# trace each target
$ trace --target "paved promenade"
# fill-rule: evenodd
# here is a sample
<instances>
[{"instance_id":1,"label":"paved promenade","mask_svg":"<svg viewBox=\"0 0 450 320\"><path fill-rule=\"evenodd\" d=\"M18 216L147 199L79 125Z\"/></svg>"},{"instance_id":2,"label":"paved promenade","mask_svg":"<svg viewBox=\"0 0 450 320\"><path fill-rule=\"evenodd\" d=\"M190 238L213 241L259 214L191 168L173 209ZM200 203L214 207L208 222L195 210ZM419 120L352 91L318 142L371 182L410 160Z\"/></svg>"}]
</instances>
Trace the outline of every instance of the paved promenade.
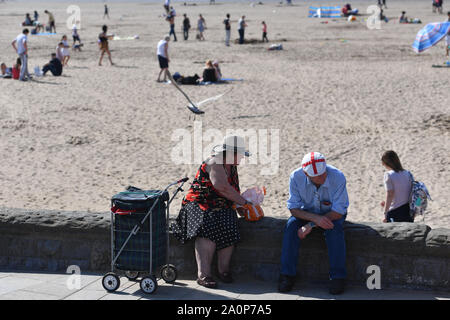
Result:
<instances>
[{"instance_id":1,"label":"paved promenade","mask_svg":"<svg viewBox=\"0 0 450 320\"><path fill-rule=\"evenodd\" d=\"M138 282L128 281L126 277L120 278L121 286L115 293L107 293L101 285L102 274L82 274L79 279L79 288L77 284L77 280L70 274L30 273L8 272L0 272L0 300L174 300L307 300L327 300L331 299L344 300L435 300L440 299L450 300L450 292L442 292L396 289L369 290L361 287L348 287L344 294L337 296L333 296L328 293L327 287L322 284L304 286L297 284L293 291L288 294L277 293L277 284L257 280L239 279L231 284L219 283L219 289L208 289L200 286L192 279L179 279L173 284L167 284L162 280L158 281L158 289L152 295L146 295L140 290Z\"/></svg>"}]
</instances>

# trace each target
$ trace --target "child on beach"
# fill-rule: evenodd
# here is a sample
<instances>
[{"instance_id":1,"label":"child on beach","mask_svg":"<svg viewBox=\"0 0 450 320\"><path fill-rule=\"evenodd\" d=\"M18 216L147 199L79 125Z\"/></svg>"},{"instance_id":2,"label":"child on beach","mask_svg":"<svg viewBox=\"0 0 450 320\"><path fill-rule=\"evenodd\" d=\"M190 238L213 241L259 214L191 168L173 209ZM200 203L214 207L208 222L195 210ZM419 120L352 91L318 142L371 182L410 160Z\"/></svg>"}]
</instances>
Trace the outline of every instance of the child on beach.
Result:
<instances>
[{"instance_id":1,"label":"child on beach","mask_svg":"<svg viewBox=\"0 0 450 320\"><path fill-rule=\"evenodd\" d=\"M62 50L61 54L62 53L63 60L61 61L63 66L67 66L70 58L69 46L66 35L63 35L61 42L63 45Z\"/></svg>"},{"instance_id":2,"label":"child on beach","mask_svg":"<svg viewBox=\"0 0 450 320\"><path fill-rule=\"evenodd\" d=\"M262 21L262 41L265 42L263 41L269 42L268 38L267 37L267 26L265 22L266 21Z\"/></svg>"}]
</instances>

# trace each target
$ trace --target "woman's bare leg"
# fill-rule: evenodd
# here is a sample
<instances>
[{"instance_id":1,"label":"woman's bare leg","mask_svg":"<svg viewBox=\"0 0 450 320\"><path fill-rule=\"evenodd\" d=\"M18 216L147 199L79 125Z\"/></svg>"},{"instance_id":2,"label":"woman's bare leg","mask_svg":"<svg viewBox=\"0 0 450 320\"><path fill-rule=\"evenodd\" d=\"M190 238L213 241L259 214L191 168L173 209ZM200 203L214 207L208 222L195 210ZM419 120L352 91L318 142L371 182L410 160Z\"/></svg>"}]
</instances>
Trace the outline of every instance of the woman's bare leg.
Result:
<instances>
[{"instance_id":1,"label":"woman's bare leg","mask_svg":"<svg viewBox=\"0 0 450 320\"><path fill-rule=\"evenodd\" d=\"M211 277L212 275L211 270L211 266L216 246L214 242L208 239L204 238L196 238L195 243L195 254L197 263L198 271L198 279L202 279L205 277Z\"/></svg>"},{"instance_id":2,"label":"woman's bare leg","mask_svg":"<svg viewBox=\"0 0 450 320\"><path fill-rule=\"evenodd\" d=\"M218 257L218 269L219 273L230 272L230 263L233 251L234 251L234 245L233 245L220 250L219 249L217 253Z\"/></svg>"},{"instance_id":3,"label":"woman's bare leg","mask_svg":"<svg viewBox=\"0 0 450 320\"><path fill-rule=\"evenodd\" d=\"M102 64L102 61L105 51L103 50L102 49L100 58L99 62L99 66L103 65Z\"/></svg>"},{"instance_id":4,"label":"woman's bare leg","mask_svg":"<svg viewBox=\"0 0 450 320\"><path fill-rule=\"evenodd\" d=\"M109 60L112 66L113 65L114 65L112 61L112 59L111 54L109 50L107 50L107 55L108 53Z\"/></svg>"}]
</instances>

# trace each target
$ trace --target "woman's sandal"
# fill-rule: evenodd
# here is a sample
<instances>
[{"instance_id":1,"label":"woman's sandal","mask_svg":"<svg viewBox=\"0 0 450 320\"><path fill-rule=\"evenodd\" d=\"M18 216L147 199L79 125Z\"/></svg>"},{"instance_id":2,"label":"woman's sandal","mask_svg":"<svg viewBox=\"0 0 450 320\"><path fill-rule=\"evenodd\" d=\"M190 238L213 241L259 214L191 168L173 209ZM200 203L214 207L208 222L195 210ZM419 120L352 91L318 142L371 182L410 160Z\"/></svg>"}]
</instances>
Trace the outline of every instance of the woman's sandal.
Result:
<instances>
[{"instance_id":1,"label":"woman's sandal","mask_svg":"<svg viewBox=\"0 0 450 320\"><path fill-rule=\"evenodd\" d=\"M197 281L198 284L207 288L216 288L217 286L217 284L215 280L211 277L207 277L203 278L198 278Z\"/></svg>"},{"instance_id":2,"label":"woman's sandal","mask_svg":"<svg viewBox=\"0 0 450 320\"><path fill-rule=\"evenodd\" d=\"M218 276L221 281L225 283L232 283L233 281L233 280L232 276L230 272L226 272L222 273L218 273Z\"/></svg>"}]
</instances>

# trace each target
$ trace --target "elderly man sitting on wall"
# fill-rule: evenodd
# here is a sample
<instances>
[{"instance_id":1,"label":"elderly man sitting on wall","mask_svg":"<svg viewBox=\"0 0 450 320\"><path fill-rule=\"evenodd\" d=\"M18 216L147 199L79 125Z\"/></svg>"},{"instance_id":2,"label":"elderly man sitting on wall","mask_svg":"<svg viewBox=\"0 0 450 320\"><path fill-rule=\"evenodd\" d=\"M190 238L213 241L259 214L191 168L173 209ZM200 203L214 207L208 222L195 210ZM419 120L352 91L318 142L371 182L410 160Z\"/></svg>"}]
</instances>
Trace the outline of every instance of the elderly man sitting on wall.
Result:
<instances>
[{"instance_id":1,"label":"elderly man sitting on wall","mask_svg":"<svg viewBox=\"0 0 450 320\"><path fill-rule=\"evenodd\" d=\"M301 168L296 169L290 176L290 195L287 206L292 215L285 227L283 239L281 261L281 269L278 289L281 293L291 291L295 281L298 261L300 244L315 226L324 230L328 251L330 270L329 276L331 281L330 294L339 294L344 291L346 272L346 252L343 228L343 224L345 220L349 203L344 174L336 168L327 164L323 155L317 152L311 152L304 156Z\"/></svg>"}]
</instances>

